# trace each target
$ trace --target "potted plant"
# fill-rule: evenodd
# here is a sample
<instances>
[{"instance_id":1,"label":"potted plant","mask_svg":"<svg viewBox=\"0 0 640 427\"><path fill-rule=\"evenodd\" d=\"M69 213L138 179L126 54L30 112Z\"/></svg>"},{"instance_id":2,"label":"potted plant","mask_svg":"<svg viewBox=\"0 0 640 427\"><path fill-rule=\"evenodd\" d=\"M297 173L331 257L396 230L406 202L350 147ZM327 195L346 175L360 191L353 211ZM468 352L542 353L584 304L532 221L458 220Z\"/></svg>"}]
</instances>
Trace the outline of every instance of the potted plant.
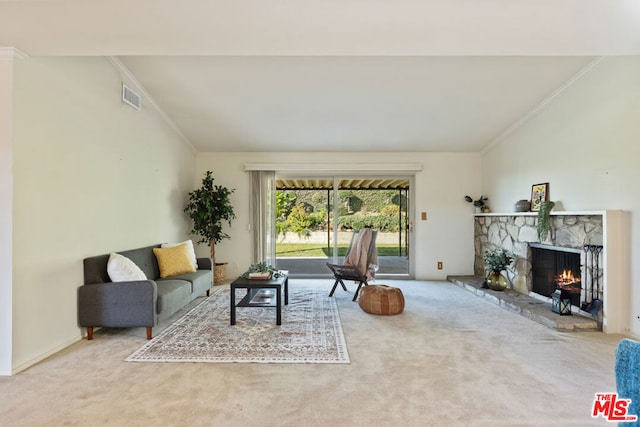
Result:
<instances>
[{"instance_id":1,"label":"potted plant","mask_svg":"<svg viewBox=\"0 0 640 427\"><path fill-rule=\"evenodd\" d=\"M475 200L473 200L469 195L465 196L465 201L471 203L475 206L476 210L478 213L482 212L486 205L486 200L487 202L488 198L481 195L479 199Z\"/></svg>"},{"instance_id":2,"label":"potted plant","mask_svg":"<svg viewBox=\"0 0 640 427\"><path fill-rule=\"evenodd\" d=\"M485 254L485 266L489 273L487 277L487 286L491 289L499 291L505 290L509 283L507 278L501 273L510 266L514 259L513 254L503 249L498 249L493 251L487 251Z\"/></svg>"},{"instance_id":3,"label":"potted plant","mask_svg":"<svg viewBox=\"0 0 640 427\"><path fill-rule=\"evenodd\" d=\"M538 212L537 221L537 227L538 237L541 243L546 240L551 230L551 224L550 213L554 206L555 206L555 202L551 201L542 201Z\"/></svg>"},{"instance_id":4,"label":"potted plant","mask_svg":"<svg viewBox=\"0 0 640 427\"><path fill-rule=\"evenodd\" d=\"M241 276L242 278L250 279L252 274L265 274L265 277L261 278L278 278L284 276L281 272L271 265L264 262L260 262L251 265Z\"/></svg>"},{"instance_id":5,"label":"potted plant","mask_svg":"<svg viewBox=\"0 0 640 427\"><path fill-rule=\"evenodd\" d=\"M188 193L189 201L184 210L193 222L193 227L191 234L198 235L201 239L196 243L207 243L210 247L210 255L214 263L214 284L221 284L224 280L226 263L216 263L215 244L225 239L230 239L229 235L223 232L222 227L225 222L230 226L232 219L237 218L230 202L230 195L236 190L213 184L214 179L211 171L207 171L203 179L201 188Z\"/></svg>"}]
</instances>

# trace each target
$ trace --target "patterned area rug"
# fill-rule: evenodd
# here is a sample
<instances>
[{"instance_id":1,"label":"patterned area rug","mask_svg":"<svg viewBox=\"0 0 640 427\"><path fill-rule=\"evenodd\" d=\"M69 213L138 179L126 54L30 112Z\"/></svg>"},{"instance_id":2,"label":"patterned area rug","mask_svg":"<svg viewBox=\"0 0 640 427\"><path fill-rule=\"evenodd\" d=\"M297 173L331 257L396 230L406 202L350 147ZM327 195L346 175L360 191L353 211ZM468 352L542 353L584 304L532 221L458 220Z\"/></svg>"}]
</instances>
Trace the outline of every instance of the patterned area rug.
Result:
<instances>
[{"instance_id":1,"label":"patterned area rug","mask_svg":"<svg viewBox=\"0 0 640 427\"><path fill-rule=\"evenodd\" d=\"M228 287L213 290L213 294L131 355L124 361L135 362L273 363L350 363L335 298L329 298L326 291L312 290L289 290L289 304L282 309L282 325L276 325L275 308L254 307L250 308L237 307L236 312L236 325L230 326L230 291ZM237 296L238 301L245 292L241 290Z\"/></svg>"}]
</instances>

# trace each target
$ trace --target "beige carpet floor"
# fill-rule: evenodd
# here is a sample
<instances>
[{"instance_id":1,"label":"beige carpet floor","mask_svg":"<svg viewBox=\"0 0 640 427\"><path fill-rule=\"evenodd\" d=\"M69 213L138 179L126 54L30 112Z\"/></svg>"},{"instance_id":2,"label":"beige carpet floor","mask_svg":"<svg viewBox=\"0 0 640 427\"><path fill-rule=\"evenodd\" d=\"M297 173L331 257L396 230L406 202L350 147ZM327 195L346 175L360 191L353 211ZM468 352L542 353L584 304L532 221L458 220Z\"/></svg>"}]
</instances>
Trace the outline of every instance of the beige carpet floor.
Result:
<instances>
[{"instance_id":1,"label":"beige carpet floor","mask_svg":"<svg viewBox=\"0 0 640 427\"><path fill-rule=\"evenodd\" d=\"M448 282L384 281L403 290L406 300L405 313L389 317L366 314L351 300L352 294L338 289L336 295L351 362L345 365L164 363L129 363L122 361L144 343L145 329L101 330L90 343L84 339L16 376L0 378L0 424L11 426L289 426L561 426L612 425L589 415L596 392L615 392L614 363L616 345L622 337L595 332L562 334L495 306ZM291 286L330 289L332 280L291 280Z\"/></svg>"}]
</instances>

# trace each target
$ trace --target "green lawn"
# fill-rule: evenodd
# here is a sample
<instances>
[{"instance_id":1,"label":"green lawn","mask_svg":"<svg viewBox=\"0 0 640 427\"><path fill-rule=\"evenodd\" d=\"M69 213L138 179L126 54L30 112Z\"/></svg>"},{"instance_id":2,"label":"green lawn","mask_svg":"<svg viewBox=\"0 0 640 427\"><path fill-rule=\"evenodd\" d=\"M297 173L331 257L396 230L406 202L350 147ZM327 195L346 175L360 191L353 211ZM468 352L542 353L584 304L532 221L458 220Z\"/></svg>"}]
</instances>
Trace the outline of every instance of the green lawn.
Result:
<instances>
[{"instance_id":1,"label":"green lawn","mask_svg":"<svg viewBox=\"0 0 640 427\"><path fill-rule=\"evenodd\" d=\"M325 257L330 256L327 247L321 244L305 243L276 243L276 257ZM401 255L397 245L389 244L379 244L377 247L378 256L405 256L405 251L403 247ZM339 256L345 256L348 248L348 244L339 245L338 250Z\"/></svg>"}]
</instances>

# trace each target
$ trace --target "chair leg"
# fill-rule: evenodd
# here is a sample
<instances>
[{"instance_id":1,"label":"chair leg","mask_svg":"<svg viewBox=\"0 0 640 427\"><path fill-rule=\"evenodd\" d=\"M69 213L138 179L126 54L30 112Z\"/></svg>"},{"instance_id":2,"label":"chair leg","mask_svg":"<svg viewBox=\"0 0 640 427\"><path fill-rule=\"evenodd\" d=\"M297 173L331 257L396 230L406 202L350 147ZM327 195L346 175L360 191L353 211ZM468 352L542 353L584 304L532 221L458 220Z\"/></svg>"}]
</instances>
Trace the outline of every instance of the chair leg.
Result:
<instances>
[{"instance_id":1,"label":"chair leg","mask_svg":"<svg viewBox=\"0 0 640 427\"><path fill-rule=\"evenodd\" d=\"M369 284L365 281L361 281L358 286L357 290L356 290L352 301L356 301L358 297L359 293L360 290L363 285L365 286Z\"/></svg>"},{"instance_id":2,"label":"chair leg","mask_svg":"<svg viewBox=\"0 0 640 427\"><path fill-rule=\"evenodd\" d=\"M147 339L150 340L152 339L152 327L146 327L146 329Z\"/></svg>"},{"instance_id":3,"label":"chair leg","mask_svg":"<svg viewBox=\"0 0 640 427\"><path fill-rule=\"evenodd\" d=\"M336 289L339 282L339 278L338 280L337 278L329 295L331 297L332 297Z\"/></svg>"},{"instance_id":4,"label":"chair leg","mask_svg":"<svg viewBox=\"0 0 640 427\"><path fill-rule=\"evenodd\" d=\"M354 294L352 301L356 301L358 297L359 291L362 285L362 282L360 282L357 289Z\"/></svg>"},{"instance_id":5,"label":"chair leg","mask_svg":"<svg viewBox=\"0 0 640 427\"><path fill-rule=\"evenodd\" d=\"M87 340L93 340L93 327L87 327Z\"/></svg>"},{"instance_id":6,"label":"chair leg","mask_svg":"<svg viewBox=\"0 0 640 427\"><path fill-rule=\"evenodd\" d=\"M332 297L337 287L337 286L339 282L345 292L346 290L347 292L347 288L342 280L343 279L337 278L331 291L329 295L331 297Z\"/></svg>"}]
</instances>

